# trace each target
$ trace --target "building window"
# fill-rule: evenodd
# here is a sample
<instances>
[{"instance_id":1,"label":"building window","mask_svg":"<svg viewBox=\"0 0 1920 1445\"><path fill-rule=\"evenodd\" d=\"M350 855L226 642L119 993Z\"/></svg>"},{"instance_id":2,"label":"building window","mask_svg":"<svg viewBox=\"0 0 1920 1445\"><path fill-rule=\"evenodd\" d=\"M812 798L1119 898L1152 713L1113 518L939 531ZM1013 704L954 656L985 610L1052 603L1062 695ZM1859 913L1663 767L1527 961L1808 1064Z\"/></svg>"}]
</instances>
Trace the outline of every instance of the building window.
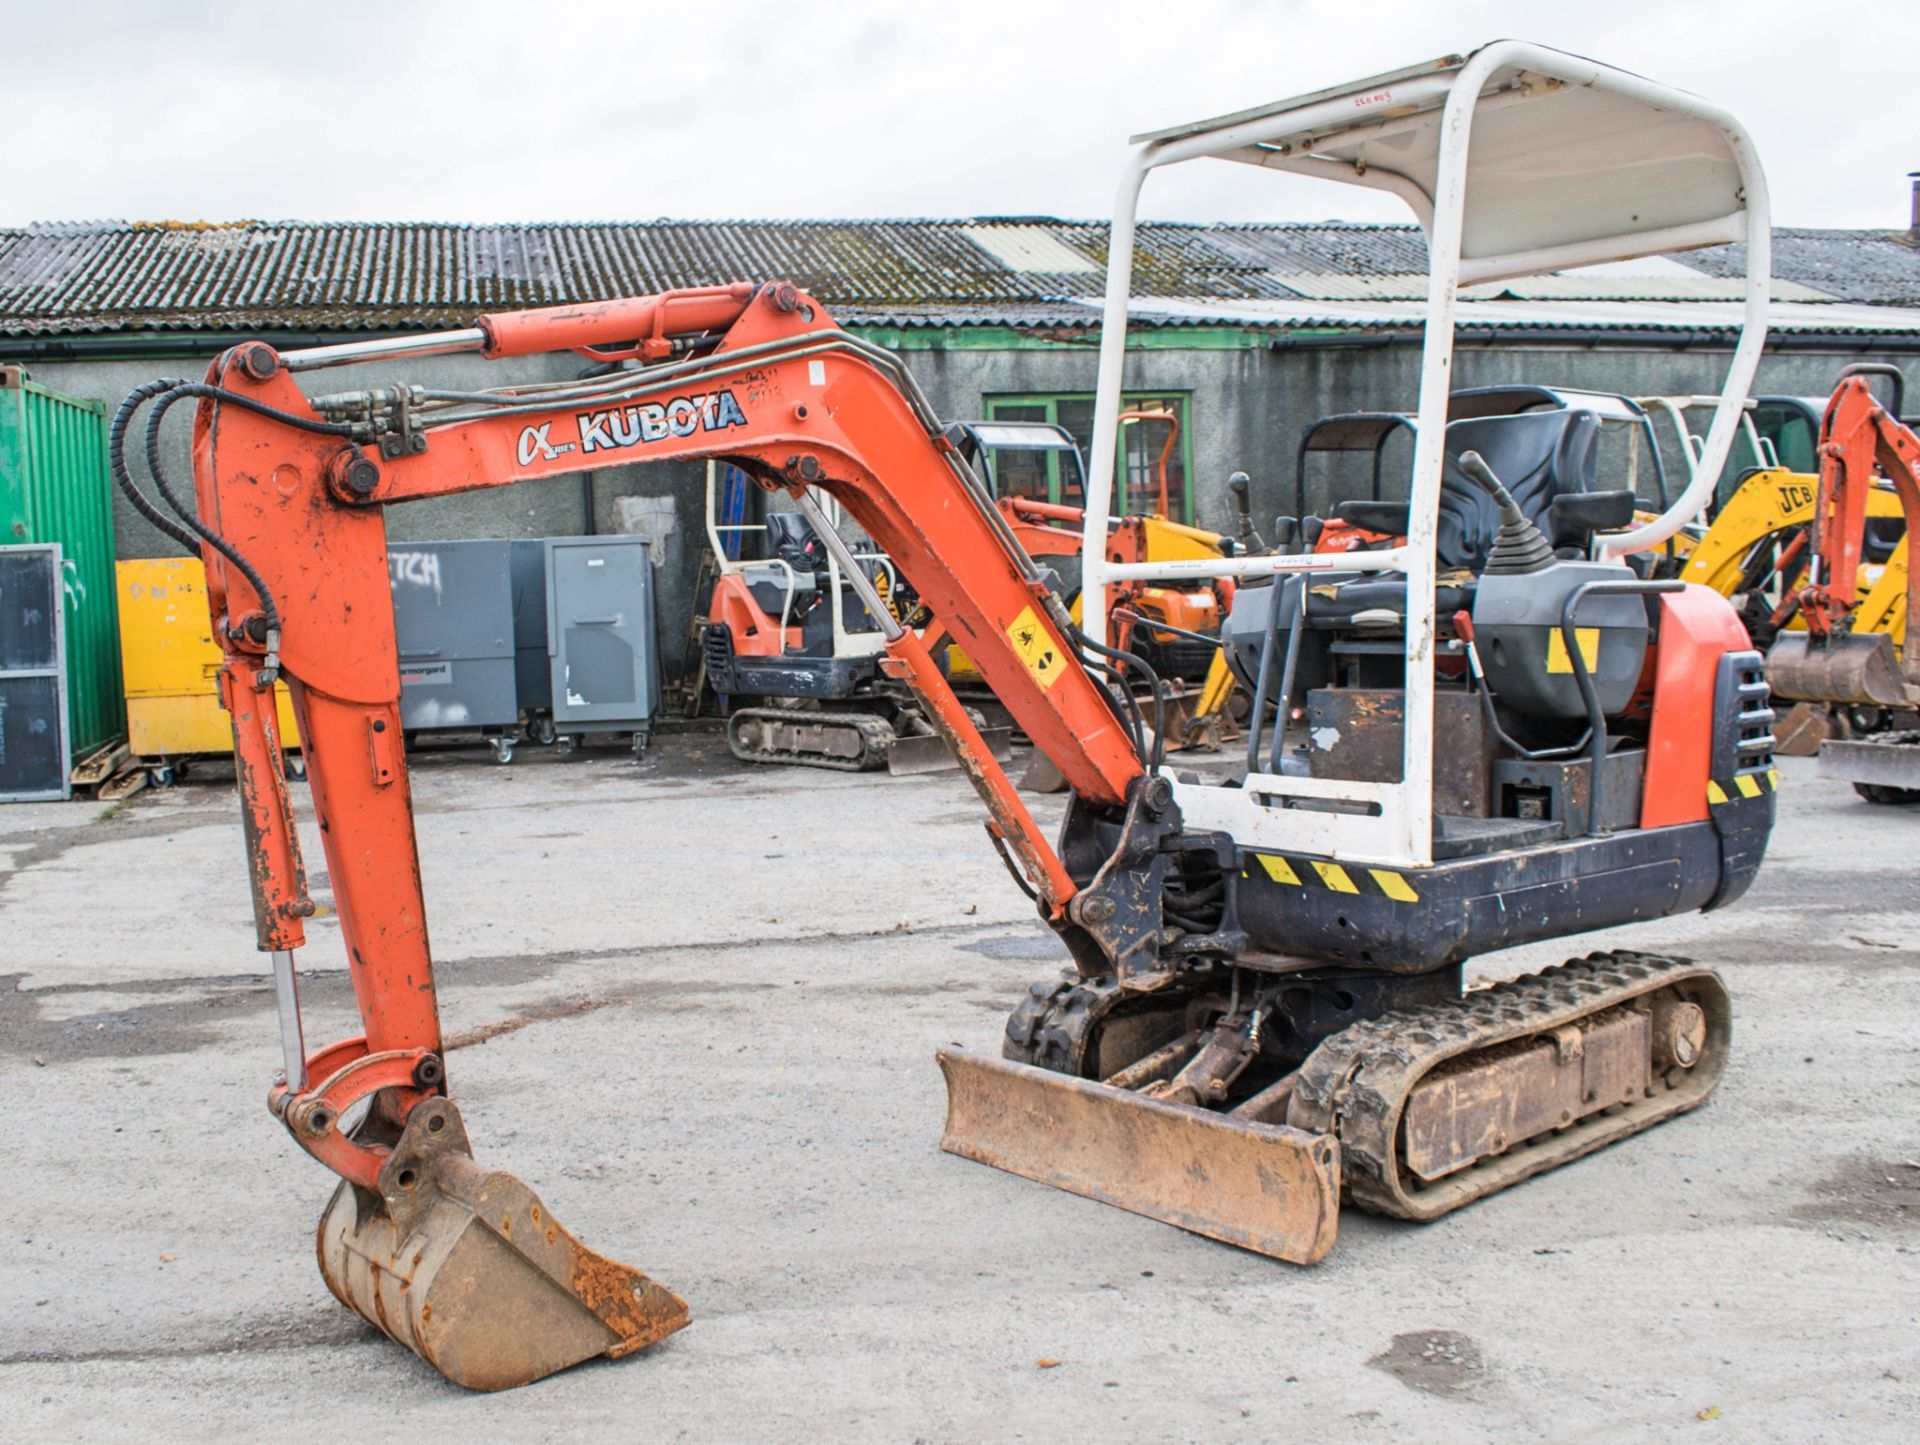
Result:
<instances>
[{"instance_id":1,"label":"building window","mask_svg":"<svg viewBox=\"0 0 1920 1445\"><path fill-rule=\"evenodd\" d=\"M1190 396L1186 393L1130 393L1123 396L1120 465L1113 505L1114 514L1151 514L1161 510L1161 473L1164 465L1167 514L1175 521L1192 522ZM1093 394L989 396L984 400L988 420L1038 422L1059 425L1072 435L1085 461L1090 461L1094 408ZM1070 474L1064 476L1058 458L1028 455L1009 468L996 468L996 487L1001 493L1040 497L1066 505L1083 506L1086 499Z\"/></svg>"}]
</instances>

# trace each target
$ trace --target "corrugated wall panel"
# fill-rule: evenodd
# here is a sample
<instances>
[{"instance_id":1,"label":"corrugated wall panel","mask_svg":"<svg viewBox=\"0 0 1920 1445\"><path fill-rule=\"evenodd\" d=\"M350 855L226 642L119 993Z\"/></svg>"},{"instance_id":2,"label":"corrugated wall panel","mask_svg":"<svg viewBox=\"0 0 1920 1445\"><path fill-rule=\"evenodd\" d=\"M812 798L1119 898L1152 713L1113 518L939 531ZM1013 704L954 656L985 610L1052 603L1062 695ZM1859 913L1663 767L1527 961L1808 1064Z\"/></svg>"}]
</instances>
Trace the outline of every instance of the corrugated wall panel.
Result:
<instances>
[{"instance_id":1,"label":"corrugated wall panel","mask_svg":"<svg viewBox=\"0 0 1920 1445\"><path fill-rule=\"evenodd\" d=\"M59 542L63 554L69 723L75 760L125 734L125 714L120 665L114 566L115 559L104 405L75 399L33 384L15 368L0 370L0 524L10 542Z\"/></svg>"}]
</instances>

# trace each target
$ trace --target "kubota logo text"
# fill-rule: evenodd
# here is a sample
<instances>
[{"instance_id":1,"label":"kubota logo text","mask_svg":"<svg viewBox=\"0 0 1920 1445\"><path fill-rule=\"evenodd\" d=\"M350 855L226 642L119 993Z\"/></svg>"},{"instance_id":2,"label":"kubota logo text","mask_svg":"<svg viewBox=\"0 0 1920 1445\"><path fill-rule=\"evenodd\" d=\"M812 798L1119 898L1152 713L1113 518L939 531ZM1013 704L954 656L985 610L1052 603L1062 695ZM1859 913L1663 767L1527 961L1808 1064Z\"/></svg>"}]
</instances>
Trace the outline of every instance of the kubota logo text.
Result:
<instances>
[{"instance_id":1,"label":"kubota logo text","mask_svg":"<svg viewBox=\"0 0 1920 1445\"><path fill-rule=\"evenodd\" d=\"M576 449L584 453L628 448L705 431L719 431L748 424L743 410L730 389L675 398L661 403L637 403L626 407L579 413L573 419L578 441L552 439L551 430L562 423L549 422L523 428L516 451L520 465L529 466L536 460L551 461Z\"/></svg>"}]
</instances>

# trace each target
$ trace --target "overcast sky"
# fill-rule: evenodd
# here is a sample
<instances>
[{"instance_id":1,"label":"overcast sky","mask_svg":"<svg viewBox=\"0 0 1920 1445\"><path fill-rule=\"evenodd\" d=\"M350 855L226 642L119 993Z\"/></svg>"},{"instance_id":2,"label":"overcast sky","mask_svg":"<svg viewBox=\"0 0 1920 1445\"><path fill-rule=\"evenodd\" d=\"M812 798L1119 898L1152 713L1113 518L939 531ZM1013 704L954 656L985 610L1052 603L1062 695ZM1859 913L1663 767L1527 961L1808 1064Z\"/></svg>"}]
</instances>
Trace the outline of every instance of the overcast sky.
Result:
<instances>
[{"instance_id":1,"label":"overcast sky","mask_svg":"<svg viewBox=\"0 0 1920 1445\"><path fill-rule=\"evenodd\" d=\"M1511 35L1585 54L1713 98L1746 122L1767 166L1779 225L1905 227L1909 169L1920 168L1920 88L1912 80L1920 6L1825 7L1802 0L1202 0L924 4L851 0L839 4L554 0L268 0L147 4L61 0L8 7L4 74L8 143L0 149L0 224L83 219L431 219L464 221L1017 215L1106 217L1128 134L1275 100ZM1144 213L1173 220L1406 219L1397 201L1211 162L1160 175L1148 186Z\"/></svg>"}]
</instances>

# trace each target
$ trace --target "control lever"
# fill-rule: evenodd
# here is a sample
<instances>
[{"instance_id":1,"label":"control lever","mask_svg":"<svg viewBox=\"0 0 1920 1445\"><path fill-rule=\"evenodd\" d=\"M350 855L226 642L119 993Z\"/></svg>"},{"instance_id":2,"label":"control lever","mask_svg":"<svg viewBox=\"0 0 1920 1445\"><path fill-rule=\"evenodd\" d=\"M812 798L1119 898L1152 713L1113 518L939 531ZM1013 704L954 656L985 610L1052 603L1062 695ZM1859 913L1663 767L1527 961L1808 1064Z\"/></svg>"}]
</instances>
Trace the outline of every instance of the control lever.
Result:
<instances>
[{"instance_id":1,"label":"control lever","mask_svg":"<svg viewBox=\"0 0 1920 1445\"><path fill-rule=\"evenodd\" d=\"M1250 510L1250 476L1244 471L1237 470L1228 477L1227 486L1233 497L1237 515L1237 535L1242 548L1248 555L1258 555L1267 552L1266 545L1254 527Z\"/></svg>"}]
</instances>

